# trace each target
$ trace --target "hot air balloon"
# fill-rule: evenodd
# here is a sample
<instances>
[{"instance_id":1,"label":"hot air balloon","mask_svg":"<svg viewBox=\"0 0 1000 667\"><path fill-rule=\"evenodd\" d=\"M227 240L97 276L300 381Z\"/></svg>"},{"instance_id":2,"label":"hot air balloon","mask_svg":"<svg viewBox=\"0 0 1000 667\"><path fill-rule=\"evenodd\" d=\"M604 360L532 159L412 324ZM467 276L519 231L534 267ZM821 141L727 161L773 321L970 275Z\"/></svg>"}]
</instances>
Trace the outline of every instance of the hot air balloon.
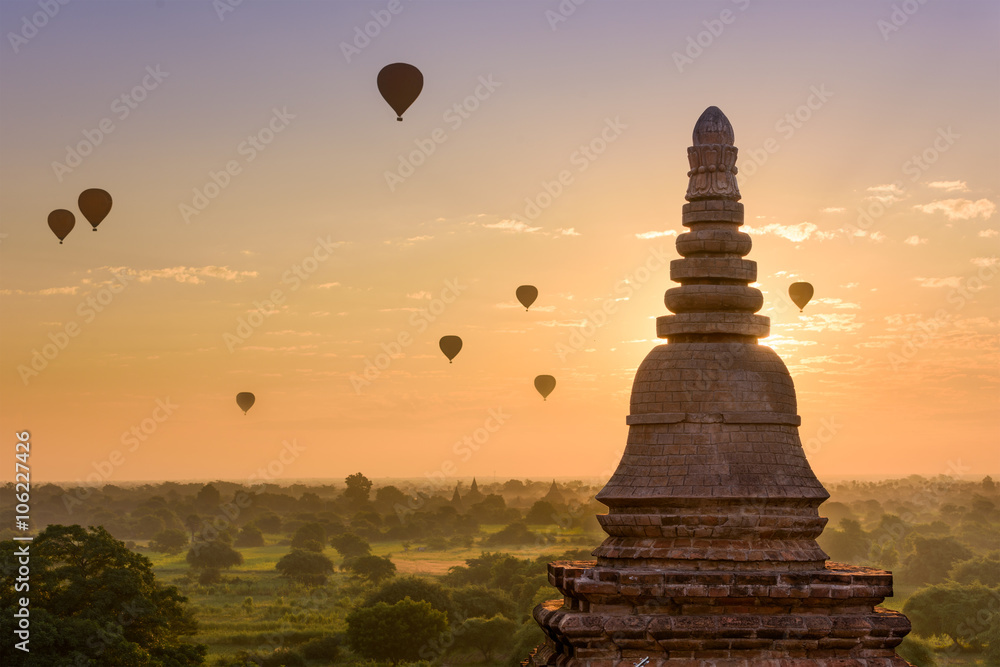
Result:
<instances>
[{"instance_id":1,"label":"hot air balloon","mask_svg":"<svg viewBox=\"0 0 1000 667\"><path fill-rule=\"evenodd\" d=\"M534 385L537 391L543 396L543 400L546 400L548 395L553 391L556 385L556 381L554 377L550 375L539 375L534 380Z\"/></svg>"},{"instance_id":2,"label":"hot air balloon","mask_svg":"<svg viewBox=\"0 0 1000 667\"><path fill-rule=\"evenodd\" d=\"M516 290L516 296L519 302L524 306L527 311L532 303L537 299L538 293L537 288L531 285L521 285Z\"/></svg>"},{"instance_id":3,"label":"hot air balloon","mask_svg":"<svg viewBox=\"0 0 1000 667\"><path fill-rule=\"evenodd\" d=\"M236 397L236 401L238 405L244 412L244 414L255 404L255 397L253 393L247 392L239 392Z\"/></svg>"},{"instance_id":4,"label":"hot air balloon","mask_svg":"<svg viewBox=\"0 0 1000 667\"><path fill-rule=\"evenodd\" d=\"M393 63L382 68L377 77L377 85L379 91L385 100L397 114L397 121L402 121L402 115L420 94L423 84L423 75L415 66L404 63Z\"/></svg>"},{"instance_id":5,"label":"hot air balloon","mask_svg":"<svg viewBox=\"0 0 1000 667\"><path fill-rule=\"evenodd\" d=\"M75 226L75 217L73 213L64 209L58 209L51 212L48 216L48 225L59 239L61 245L64 239Z\"/></svg>"},{"instance_id":6,"label":"hot air balloon","mask_svg":"<svg viewBox=\"0 0 1000 667\"><path fill-rule=\"evenodd\" d=\"M801 312L813 296L814 292L813 286L809 283L805 282L795 282L788 288L789 295L794 303L799 307Z\"/></svg>"},{"instance_id":7,"label":"hot air balloon","mask_svg":"<svg viewBox=\"0 0 1000 667\"><path fill-rule=\"evenodd\" d=\"M96 233L97 227L110 211L112 206L112 199L110 194L102 189L93 188L86 190L80 194L78 201L78 205L81 212L84 216L91 224Z\"/></svg>"},{"instance_id":8,"label":"hot air balloon","mask_svg":"<svg viewBox=\"0 0 1000 667\"><path fill-rule=\"evenodd\" d=\"M439 342L440 348L449 360L449 364L455 358L462 348L463 343L460 337L452 335L448 335L441 338Z\"/></svg>"}]
</instances>

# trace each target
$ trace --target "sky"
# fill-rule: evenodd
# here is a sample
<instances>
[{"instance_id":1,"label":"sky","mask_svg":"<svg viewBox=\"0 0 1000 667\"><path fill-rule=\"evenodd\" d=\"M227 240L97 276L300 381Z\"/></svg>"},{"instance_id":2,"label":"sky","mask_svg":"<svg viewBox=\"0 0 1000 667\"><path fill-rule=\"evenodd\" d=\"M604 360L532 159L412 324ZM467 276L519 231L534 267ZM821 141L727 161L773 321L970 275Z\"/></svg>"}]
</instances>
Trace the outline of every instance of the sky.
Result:
<instances>
[{"instance_id":1,"label":"sky","mask_svg":"<svg viewBox=\"0 0 1000 667\"><path fill-rule=\"evenodd\" d=\"M741 193L771 335L796 384L802 444L819 479L940 474L979 477L1000 471L998 449L1000 174L1000 5L994 2L779 2L425 1L333 2L242 0L3 0L0 14L0 431L30 431L33 481L116 483L144 480L342 479L348 475L419 478L453 486L455 479L610 477L624 447L631 378L655 339L681 219L692 127L706 106L720 106L735 127ZM398 122L375 85L379 69L396 61L414 64L425 76L422 93ZM76 205L80 192L105 188L115 203L95 233ZM56 208L74 212L77 224L61 246L45 221ZM786 294L796 280L813 283L816 295L801 313ZM459 335L465 346L450 365L437 346L444 335ZM513 294L522 283L538 286L539 298L526 313ZM558 380L544 402L532 383L542 373ZM234 400L244 390L257 397L246 416Z\"/></svg>"}]
</instances>

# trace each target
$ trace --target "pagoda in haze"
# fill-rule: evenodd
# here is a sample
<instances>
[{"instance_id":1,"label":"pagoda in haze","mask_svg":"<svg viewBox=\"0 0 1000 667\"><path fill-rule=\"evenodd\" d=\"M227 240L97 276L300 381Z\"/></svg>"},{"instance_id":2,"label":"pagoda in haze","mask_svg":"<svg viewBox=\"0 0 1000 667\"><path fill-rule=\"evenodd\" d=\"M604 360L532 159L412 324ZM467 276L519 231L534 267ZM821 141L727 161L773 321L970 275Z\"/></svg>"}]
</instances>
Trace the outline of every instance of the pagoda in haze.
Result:
<instances>
[{"instance_id":1,"label":"pagoda in haze","mask_svg":"<svg viewBox=\"0 0 1000 667\"><path fill-rule=\"evenodd\" d=\"M772 349L757 343L769 335L769 318L756 314L763 304L762 293L749 285L757 280L756 262L744 258L751 250L751 236L738 230L745 219L736 178L736 151L731 123L717 107L708 107L696 123L688 154L691 170L681 223L689 229L675 240L680 259L671 262L671 279L681 284L665 293L666 306L673 314L657 318L657 335L668 342L652 349L637 370L631 395L627 444L617 470L597 497L610 511L597 517L609 537L592 553L598 560L549 563L549 580L565 597L538 605L533 612L547 639L527 664L581 667L682 667L906 667L894 650L911 628L905 615L876 606L892 593L892 574L885 571L830 562L816 541L826 522L817 509L829 496L812 471L800 444L795 390L786 366Z\"/></svg>"}]
</instances>

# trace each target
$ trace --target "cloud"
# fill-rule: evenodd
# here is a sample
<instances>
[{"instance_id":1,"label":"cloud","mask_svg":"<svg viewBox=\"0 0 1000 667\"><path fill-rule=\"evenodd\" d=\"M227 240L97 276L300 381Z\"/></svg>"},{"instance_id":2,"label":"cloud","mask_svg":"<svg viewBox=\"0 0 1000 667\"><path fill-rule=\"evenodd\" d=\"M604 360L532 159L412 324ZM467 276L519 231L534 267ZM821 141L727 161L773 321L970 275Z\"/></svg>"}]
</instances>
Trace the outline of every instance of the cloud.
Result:
<instances>
[{"instance_id":1,"label":"cloud","mask_svg":"<svg viewBox=\"0 0 1000 667\"><path fill-rule=\"evenodd\" d=\"M524 306L516 301L510 301L497 304L495 308L504 309L516 309L523 310ZM550 305L548 306L532 306L530 311L545 312L553 312L556 306Z\"/></svg>"},{"instance_id":2,"label":"cloud","mask_svg":"<svg viewBox=\"0 0 1000 667\"><path fill-rule=\"evenodd\" d=\"M877 185L866 188L866 191L874 193L865 198L877 200L885 204L893 203L902 199L903 189L894 183L892 184Z\"/></svg>"},{"instance_id":3,"label":"cloud","mask_svg":"<svg viewBox=\"0 0 1000 667\"><path fill-rule=\"evenodd\" d=\"M226 266L219 266L209 265L201 267L178 266L159 269L147 269L130 272L132 276L142 283L148 283L155 279L171 279L179 283L196 284L203 284L206 278L218 279L227 282L240 282L248 278L255 278L259 274L255 271L239 271L230 269Z\"/></svg>"},{"instance_id":4,"label":"cloud","mask_svg":"<svg viewBox=\"0 0 1000 667\"><path fill-rule=\"evenodd\" d=\"M846 208L842 207L828 207L820 210L823 213L841 213L846 212Z\"/></svg>"},{"instance_id":5,"label":"cloud","mask_svg":"<svg viewBox=\"0 0 1000 667\"><path fill-rule=\"evenodd\" d=\"M782 324L779 328L790 330L800 329L806 331L819 331L853 332L863 327L863 323L856 321L857 314L833 314L821 313L815 315L799 314L799 322Z\"/></svg>"},{"instance_id":6,"label":"cloud","mask_svg":"<svg viewBox=\"0 0 1000 667\"><path fill-rule=\"evenodd\" d=\"M920 237L916 235L913 235L906 238L903 243L908 245L915 246L922 244L926 244L928 241L928 239Z\"/></svg>"},{"instance_id":7,"label":"cloud","mask_svg":"<svg viewBox=\"0 0 1000 667\"><path fill-rule=\"evenodd\" d=\"M326 283L315 285L316 288L323 289L328 289L342 285L338 282L329 282Z\"/></svg>"},{"instance_id":8,"label":"cloud","mask_svg":"<svg viewBox=\"0 0 1000 667\"><path fill-rule=\"evenodd\" d=\"M996 209L996 204L986 199L982 199L975 201L964 199L948 199L935 201L924 205L915 205L913 209L929 214L939 211L943 212L949 220L965 220L980 217L987 219L992 216Z\"/></svg>"},{"instance_id":9,"label":"cloud","mask_svg":"<svg viewBox=\"0 0 1000 667\"><path fill-rule=\"evenodd\" d=\"M812 303L816 303L830 305L835 309L859 309L862 307L858 304L844 301L840 298L832 298L829 297L825 298L812 299Z\"/></svg>"},{"instance_id":10,"label":"cloud","mask_svg":"<svg viewBox=\"0 0 1000 667\"><path fill-rule=\"evenodd\" d=\"M972 264L976 266L985 268L990 267L997 265L1000 260L996 257L977 257L970 260Z\"/></svg>"},{"instance_id":11,"label":"cloud","mask_svg":"<svg viewBox=\"0 0 1000 667\"><path fill-rule=\"evenodd\" d=\"M482 224L483 227L489 229L497 229L508 232L517 233L531 233L536 232L542 229L541 227L531 227L522 221L518 221L506 219L493 223Z\"/></svg>"},{"instance_id":12,"label":"cloud","mask_svg":"<svg viewBox=\"0 0 1000 667\"><path fill-rule=\"evenodd\" d=\"M431 235L422 235L420 236L410 237L406 239L409 242L413 242L433 239L434 237Z\"/></svg>"},{"instance_id":13,"label":"cloud","mask_svg":"<svg viewBox=\"0 0 1000 667\"><path fill-rule=\"evenodd\" d=\"M421 300L426 299L432 299L433 295L427 291L422 290L414 293L406 294L406 297L412 299L417 299Z\"/></svg>"},{"instance_id":14,"label":"cloud","mask_svg":"<svg viewBox=\"0 0 1000 667\"><path fill-rule=\"evenodd\" d=\"M30 296L39 295L43 296L60 295L76 295L80 286L68 286L64 287L45 288L37 291L28 291L17 289L8 289L0 290L0 294L5 295Z\"/></svg>"},{"instance_id":15,"label":"cloud","mask_svg":"<svg viewBox=\"0 0 1000 667\"><path fill-rule=\"evenodd\" d=\"M796 243L815 238L820 241L837 237L838 232L827 232L819 231L818 225L808 222L803 222L795 225L783 225L779 223L770 223L761 227L745 226L745 231L750 234L758 235L771 234L784 238Z\"/></svg>"},{"instance_id":16,"label":"cloud","mask_svg":"<svg viewBox=\"0 0 1000 667\"><path fill-rule=\"evenodd\" d=\"M998 230L992 229L986 229L978 231L978 236L984 238L997 237L1000 233Z\"/></svg>"},{"instance_id":17,"label":"cloud","mask_svg":"<svg viewBox=\"0 0 1000 667\"><path fill-rule=\"evenodd\" d=\"M581 236L581 234L577 232L574 227L569 228L560 228L555 231L562 236Z\"/></svg>"},{"instance_id":18,"label":"cloud","mask_svg":"<svg viewBox=\"0 0 1000 667\"><path fill-rule=\"evenodd\" d=\"M969 190L965 181L935 181L927 184L930 188L941 189L947 191L959 191L964 192Z\"/></svg>"},{"instance_id":19,"label":"cloud","mask_svg":"<svg viewBox=\"0 0 1000 667\"><path fill-rule=\"evenodd\" d=\"M950 277L938 278L931 278L915 277L914 280L918 281L920 287L938 288L939 287L950 287L955 288L959 286L961 282L961 278L957 276L948 276Z\"/></svg>"},{"instance_id":20,"label":"cloud","mask_svg":"<svg viewBox=\"0 0 1000 667\"><path fill-rule=\"evenodd\" d=\"M652 231L641 233L636 233L635 236L638 239L642 239L644 240L662 237L677 236L677 230L666 230L664 231Z\"/></svg>"}]
</instances>

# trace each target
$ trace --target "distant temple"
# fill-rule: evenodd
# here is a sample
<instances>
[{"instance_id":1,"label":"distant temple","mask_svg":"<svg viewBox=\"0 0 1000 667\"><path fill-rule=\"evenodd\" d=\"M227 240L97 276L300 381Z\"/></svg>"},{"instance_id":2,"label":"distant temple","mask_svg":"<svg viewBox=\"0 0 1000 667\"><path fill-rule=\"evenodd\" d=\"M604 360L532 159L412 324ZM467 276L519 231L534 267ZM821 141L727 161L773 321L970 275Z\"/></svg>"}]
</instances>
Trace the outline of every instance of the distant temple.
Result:
<instances>
[{"instance_id":1,"label":"distant temple","mask_svg":"<svg viewBox=\"0 0 1000 667\"><path fill-rule=\"evenodd\" d=\"M468 507L483 500L486 497L479 491L477 482L474 477L469 491L463 499L464 504Z\"/></svg>"},{"instance_id":2,"label":"distant temple","mask_svg":"<svg viewBox=\"0 0 1000 667\"><path fill-rule=\"evenodd\" d=\"M565 499L563 494L559 489L554 479L548 492L541 500L548 502L553 505L560 505L565 504Z\"/></svg>"},{"instance_id":3,"label":"distant temple","mask_svg":"<svg viewBox=\"0 0 1000 667\"><path fill-rule=\"evenodd\" d=\"M456 485L450 504L457 510L461 513L464 509L464 504L461 497L460 492L460 483L456 483Z\"/></svg>"},{"instance_id":4,"label":"distant temple","mask_svg":"<svg viewBox=\"0 0 1000 667\"><path fill-rule=\"evenodd\" d=\"M627 444L617 470L597 497L610 511L598 518L608 537L593 553L597 561L549 563L549 580L565 597L537 605L533 614L548 639L525 664L574 667L693 666L736 667L901 667L909 664L894 653L911 626L904 615L875 606L893 593L891 572L830 562L816 541L826 522L817 509L829 496L810 469L799 440L795 390L790 375L777 353L757 341L769 335L769 318L755 314L763 306L762 292L748 285L756 280L756 263L742 258L751 250L751 237L738 230L743 223L732 125L717 107L709 107L697 121L688 155L691 168L682 221L689 231L678 236L675 247L683 259L671 262L671 278L681 285L665 292L670 314L657 318L657 335L669 342L652 349L637 370L631 396Z\"/></svg>"}]
</instances>

